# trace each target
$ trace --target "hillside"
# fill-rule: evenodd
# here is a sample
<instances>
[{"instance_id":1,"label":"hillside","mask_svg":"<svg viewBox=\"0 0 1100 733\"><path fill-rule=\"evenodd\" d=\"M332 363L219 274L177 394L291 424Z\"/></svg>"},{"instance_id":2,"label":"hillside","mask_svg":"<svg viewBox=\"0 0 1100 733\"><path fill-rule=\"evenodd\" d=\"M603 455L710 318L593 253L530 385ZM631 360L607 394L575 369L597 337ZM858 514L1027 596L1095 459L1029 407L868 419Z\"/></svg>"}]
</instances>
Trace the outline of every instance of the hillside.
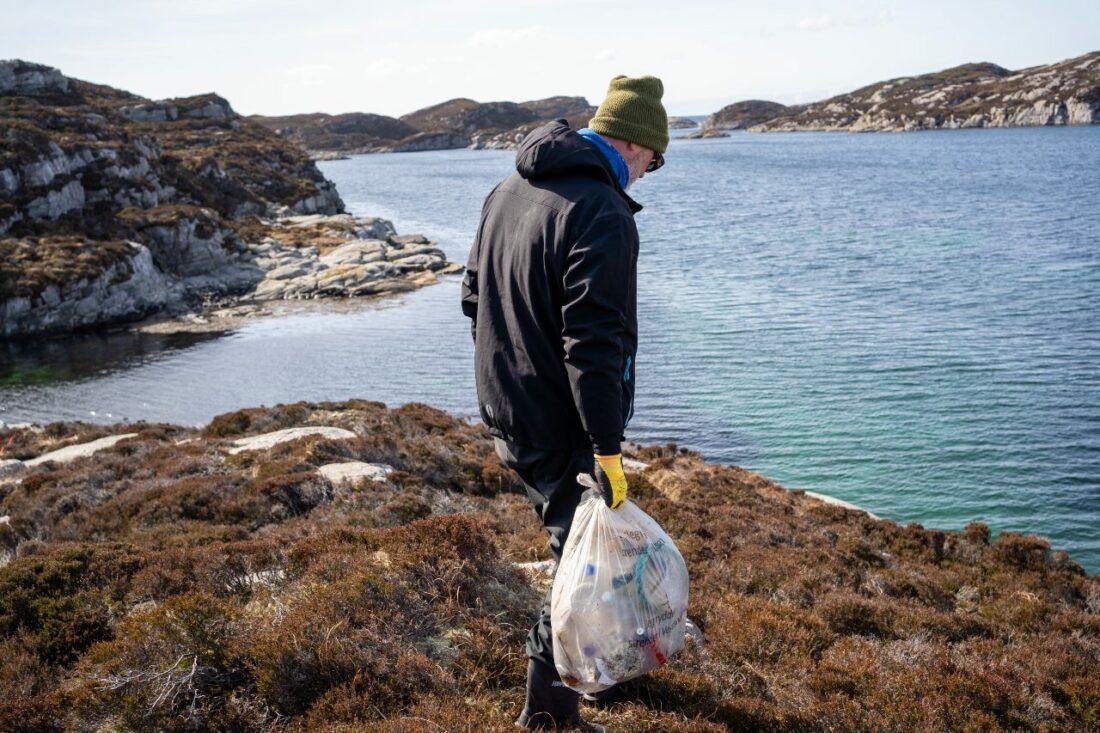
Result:
<instances>
[{"instance_id":1,"label":"hillside","mask_svg":"<svg viewBox=\"0 0 1100 733\"><path fill-rule=\"evenodd\" d=\"M547 121L565 117L574 126L583 126L597 110L582 97L556 96L543 99L520 102L479 102L466 98L456 98L414 111L397 118L365 113L353 113L341 115L307 114L278 117L253 116L249 118L304 149L316 159L334 153L405 152L461 148L514 148L531 130Z\"/></svg>"},{"instance_id":2,"label":"hillside","mask_svg":"<svg viewBox=\"0 0 1100 733\"><path fill-rule=\"evenodd\" d=\"M573 129L584 127L595 114L597 108L593 106L583 97L556 96L540 100L531 100L519 103L521 106L532 111L535 117L531 121L503 131L482 130L472 135L469 147L483 149L515 149L530 132L547 121L564 118Z\"/></svg>"},{"instance_id":3,"label":"hillside","mask_svg":"<svg viewBox=\"0 0 1100 733\"><path fill-rule=\"evenodd\" d=\"M300 403L228 413L199 428L144 423L110 426L75 423L0 428L0 563L0 731L36 731L508 731L520 708L525 669L521 646L547 580L532 562L547 558L546 543L520 484L497 460L485 430L421 404L389 409L378 403L355 400L341 403ZM690 616L706 634L706 646L686 650L661 672L626 685L623 701L590 715L616 731L668 731L1095 730L1100 718L1100 581L1039 538L1003 532L995 541L979 522L958 533L900 525L790 491L749 470L706 463L693 453L667 446L636 449L629 473L632 497L674 536L691 572Z\"/></svg>"},{"instance_id":4,"label":"hillside","mask_svg":"<svg viewBox=\"0 0 1100 733\"><path fill-rule=\"evenodd\" d=\"M907 131L928 129L1093 124L1100 122L1100 55L1100 51L1052 64L1011 71L991 63L973 63L919 76L893 79L869 85L848 93L786 111L751 127L753 131L847 130L852 131Z\"/></svg>"},{"instance_id":5,"label":"hillside","mask_svg":"<svg viewBox=\"0 0 1100 733\"><path fill-rule=\"evenodd\" d=\"M281 137L308 151L367 152L382 148L404 138L417 133L418 129L401 120L383 115L364 113L352 113L333 115L316 113L276 117L253 115L248 118L273 131Z\"/></svg>"},{"instance_id":6,"label":"hillside","mask_svg":"<svg viewBox=\"0 0 1100 733\"><path fill-rule=\"evenodd\" d=\"M701 125L703 129L722 130L735 130L746 129L782 115L791 113L794 109L778 103L764 100L745 100L728 105L720 110L707 116Z\"/></svg>"},{"instance_id":7,"label":"hillside","mask_svg":"<svg viewBox=\"0 0 1100 733\"><path fill-rule=\"evenodd\" d=\"M300 276L302 287L289 291L271 287L268 292L294 292L300 297L378 293L383 280L408 280L445 267L440 251L419 246L417 260L407 259L413 249L395 240L392 225L370 219L352 220L334 187L302 150L262 126L239 116L226 100L214 94L154 101L120 90L71 78L50 67L18 60L0 62L0 228L0 338L67 331L138 319L157 312L184 313L216 298L251 297L266 280ZM294 216L336 218L327 220L307 219L303 225L317 231L323 240L285 248L276 233L288 227L303 232ZM334 243L352 245L335 259L323 259Z\"/></svg>"},{"instance_id":8,"label":"hillside","mask_svg":"<svg viewBox=\"0 0 1100 733\"><path fill-rule=\"evenodd\" d=\"M533 120L535 116L533 112L513 102L497 102L481 103L465 98L457 98L403 115L399 118L419 130L427 132L442 131L450 131L470 133L486 129L508 129Z\"/></svg>"},{"instance_id":9,"label":"hillside","mask_svg":"<svg viewBox=\"0 0 1100 733\"><path fill-rule=\"evenodd\" d=\"M0 235L18 236L69 233L106 237L122 233L114 214L129 206L145 208L167 204L187 204L210 208L223 217L286 212L298 214L342 212L344 207L332 185L301 152L263 128L239 117L225 100L213 94L154 101L119 90L66 77L56 69L16 60L0 62L0 125L7 143L0 151L0 177L5 195L0 208Z\"/></svg>"}]
</instances>

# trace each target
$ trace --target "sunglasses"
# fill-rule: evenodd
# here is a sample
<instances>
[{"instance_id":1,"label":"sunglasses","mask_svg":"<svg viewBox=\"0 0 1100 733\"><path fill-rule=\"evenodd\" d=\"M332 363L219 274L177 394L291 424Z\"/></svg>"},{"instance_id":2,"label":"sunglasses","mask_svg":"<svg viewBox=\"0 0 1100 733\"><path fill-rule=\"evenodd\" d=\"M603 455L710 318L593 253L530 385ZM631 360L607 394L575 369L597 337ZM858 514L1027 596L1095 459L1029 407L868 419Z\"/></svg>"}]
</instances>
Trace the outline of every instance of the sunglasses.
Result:
<instances>
[{"instance_id":1,"label":"sunglasses","mask_svg":"<svg viewBox=\"0 0 1100 733\"><path fill-rule=\"evenodd\" d=\"M654 152L654 156L647 166L645 170L646 173L650 173L657 170L663 166L665 162L662 154L658 152Z\"/></svg>"}]
</instances>

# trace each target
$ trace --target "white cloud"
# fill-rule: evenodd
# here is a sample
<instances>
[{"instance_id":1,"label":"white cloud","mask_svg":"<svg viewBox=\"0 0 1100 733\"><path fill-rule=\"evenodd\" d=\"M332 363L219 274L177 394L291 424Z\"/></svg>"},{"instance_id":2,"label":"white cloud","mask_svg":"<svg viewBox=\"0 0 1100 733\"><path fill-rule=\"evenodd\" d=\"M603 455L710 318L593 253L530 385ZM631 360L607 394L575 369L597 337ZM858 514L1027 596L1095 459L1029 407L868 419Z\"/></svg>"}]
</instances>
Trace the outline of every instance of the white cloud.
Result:
<instances>
[{"instance_id":1,"label":"white cloud","mask_svg":"<svg viewBox=\"0 0 1100 733\"><path fill-rule=\"evenodd\" d=\"M467 45L477 47L499 47L516 45L541 36L547 32L541 24L517 28L491 28L478 31L472 34L467 41Z\"/></svg>"},{"instance_id":2,"label":"white cloud","mask_svg":"<svg viewBox=\"0 0 1100 733\"><path fill-rule=\"evenodd\" d=\"M291 68L286 71L286 75L298 83L309 85L316 85L320 84L334 76L336 72L335 68L327 64L310 64Z\"/></svg>"},{"instance_id":3,"label":"white cloud","mask_svg":"<svg viewBox=\"0 0 1100 733\"><path fill-rule=\"evenodd\" d=\"M841 28L863 27L883 25L891 22L894 18L892 11L884 8L878 13L874 14L839 16L827 14L804 17L798 20L795 27L799 30L808 31L820 31Z\"/></svg>"},{"instance_id":4,"label":"white cloud","mask_svg":"<svg viewBox=\"0 0 1100 733\"><path fill-rule=\"evenodd\" d=\"M376 76L383 77L392 76L400 71L404 68L403 64L391 58L381 58L373 61L364 68L365 73L370 76Z\"/></svg>"}]
</instances>

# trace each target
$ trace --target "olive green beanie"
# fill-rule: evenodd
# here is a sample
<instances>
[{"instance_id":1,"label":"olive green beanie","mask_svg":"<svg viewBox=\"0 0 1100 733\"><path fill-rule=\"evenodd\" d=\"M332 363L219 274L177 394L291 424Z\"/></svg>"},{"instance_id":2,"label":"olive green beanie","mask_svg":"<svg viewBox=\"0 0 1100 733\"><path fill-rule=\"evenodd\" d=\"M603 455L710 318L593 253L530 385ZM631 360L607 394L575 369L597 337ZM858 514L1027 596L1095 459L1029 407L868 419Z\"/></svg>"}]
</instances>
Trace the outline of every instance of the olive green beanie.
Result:
<instances>
[{"instance_id":1,"label":"olive green beanie","mask_svg":"<svg viewBox=\"0 0 1100 733\"><path fill-rule=\"evenodd\" d=\"M663 154L669 142L667 114L661 102L663 84L659 78L650 75L634 78L618 74L610 82L607 94L595 115L588 123L588 127L597 133L636 143Z\"/></svg>"}]
</instances>

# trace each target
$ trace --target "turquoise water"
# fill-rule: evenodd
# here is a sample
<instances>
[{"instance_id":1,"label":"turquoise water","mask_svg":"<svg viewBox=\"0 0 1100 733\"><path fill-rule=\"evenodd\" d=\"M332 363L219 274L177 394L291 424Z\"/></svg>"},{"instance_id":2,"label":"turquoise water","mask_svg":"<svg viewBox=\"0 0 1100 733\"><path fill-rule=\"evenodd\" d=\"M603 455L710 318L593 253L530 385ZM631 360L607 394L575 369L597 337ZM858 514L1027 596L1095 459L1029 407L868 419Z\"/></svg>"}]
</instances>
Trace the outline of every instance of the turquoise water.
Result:
<instances>
[{"instance_id":1,"label":"turquoise water","mask_svg":"<svg viewBox=\"0 0 1100 733\"><path fill-rule=\"evenodd\" d=\"M643 442L672 441L762 472L787 485L832 494L894 519L955 529L976 518L995 528L1043 533L1092 571L1100 570L1100 180L1100 127L889 134L738 134L726 139L672 142L664 169L634 185L640 231L638 392L629 437ZM46 354L32 346L0 358L0 420L152 418L196 423L233 407L281 401L362 396L397 403L420 399L469 416L475 413L468 330L458 309L457 277L363 313L302 316L257 322L233 334L159 349L115 336L109 365L74 354L105 351L99 337ZM360 157L320 164L353 211L391 217L401 232L422 231L439 240L450 257L464 262L484 195L512 166L509 152L464 150ZM68 375L51 382L43 372Z\"/></svg>"}]
</instances>

